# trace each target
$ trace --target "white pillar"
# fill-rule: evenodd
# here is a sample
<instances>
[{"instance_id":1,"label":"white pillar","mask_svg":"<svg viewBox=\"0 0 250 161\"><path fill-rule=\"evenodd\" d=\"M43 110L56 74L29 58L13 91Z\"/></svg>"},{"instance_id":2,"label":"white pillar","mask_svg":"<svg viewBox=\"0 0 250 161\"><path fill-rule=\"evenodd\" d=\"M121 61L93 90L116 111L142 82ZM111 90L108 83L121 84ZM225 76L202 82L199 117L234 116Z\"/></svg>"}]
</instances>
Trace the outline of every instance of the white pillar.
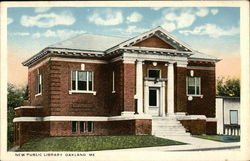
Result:
<instances>
[{"instance_id":1,"label":"white pillar","mask_svg":"<svg viewBox=\"0 0 250 161\"><path fill-rule=\"evenodd\" d=\"M148 106L149 102L149 87L147 83L148 82L145 82L144 89L144 113L147 114L148 114L149 108Z\"/></svg>"},{"instance_id":2,"label":"white pillar","mask_svg":"<svg viewBox=\"0 0 250 161\"><path fill-rule=\"evenodd\" d=\"M142 101L143 97L143 77L142 62L141 60L137 60L136 63L136 90L137 106L137 110L138 114L142 114L143 112L143 105Z\"/></svg>"},{"instance_id":3,"label":"white pillar","mask_svg":"<svg viewBox=\"0 0 250 161\"><path fill-rule=\"evenodd\" d=\"M174 115L174 66L173 62L169 62L168 67L168 84L167 91L168 92L167 95L168 93L167 97L168 95L167 103L168 101L167 106L168 104L167 108L167 111L169 116Z\"/></svg>"},{"instance_id":4,"label":"white pillar","mask_svg":"<svg viewBox=\"0 0 250 161\"><path fill-rule=\"evenodd\" d=\"M162 92L162 101L161 99L162 104L161 109L162 107L162 117L165 117L165 82L162 82L161 92L162 90L161 94Z\"/></svg>"}]
</instances>

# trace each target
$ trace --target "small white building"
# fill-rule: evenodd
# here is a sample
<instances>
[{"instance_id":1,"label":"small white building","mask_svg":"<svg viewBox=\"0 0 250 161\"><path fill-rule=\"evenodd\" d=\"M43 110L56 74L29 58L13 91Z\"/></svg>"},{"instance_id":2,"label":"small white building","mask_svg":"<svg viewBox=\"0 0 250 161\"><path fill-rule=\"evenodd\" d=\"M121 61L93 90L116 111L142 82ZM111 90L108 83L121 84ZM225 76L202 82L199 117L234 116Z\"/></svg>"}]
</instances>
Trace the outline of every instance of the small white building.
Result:
<instances>
[{"instance_id":1,"label":"small white building","mask_svg":"<svg viewBox=\"0 0 250 161\"><path fill-rule=\"evenodd\" d=\"M234 135L240 135L240 97L236 97L218 96L220 97L216 97L216 110L217 128L217 134Z\"/></svg>"}]
</instances>

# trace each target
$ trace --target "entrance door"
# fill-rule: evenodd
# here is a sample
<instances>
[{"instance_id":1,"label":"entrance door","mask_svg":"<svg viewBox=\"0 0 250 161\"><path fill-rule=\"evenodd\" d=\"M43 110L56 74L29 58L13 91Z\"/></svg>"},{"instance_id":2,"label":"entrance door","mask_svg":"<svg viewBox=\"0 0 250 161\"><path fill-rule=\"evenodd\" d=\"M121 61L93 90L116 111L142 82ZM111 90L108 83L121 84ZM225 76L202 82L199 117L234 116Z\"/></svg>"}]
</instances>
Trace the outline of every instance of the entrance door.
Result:
<instances>
[{"instance_id":1,"label":"entrance door","mask_svg":"<svg viewBox=\"0 0 250 161\"><path fill-rule=\"evenodd\" d=\"M159 90L160 90L159 88L155 88L151 87L150 89L149 87L149 113L153 116L159 116L159 106L160 108L159 101L160 103L159 98Z\"/></svg>"}]
</instances>

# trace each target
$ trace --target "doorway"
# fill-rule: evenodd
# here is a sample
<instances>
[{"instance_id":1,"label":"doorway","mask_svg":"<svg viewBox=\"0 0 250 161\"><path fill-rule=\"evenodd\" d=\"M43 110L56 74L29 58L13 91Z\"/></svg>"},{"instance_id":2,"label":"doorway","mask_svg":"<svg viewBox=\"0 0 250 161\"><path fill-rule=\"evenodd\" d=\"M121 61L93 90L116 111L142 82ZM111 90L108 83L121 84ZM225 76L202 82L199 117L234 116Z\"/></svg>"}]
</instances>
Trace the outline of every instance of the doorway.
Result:
<instances>
[{"instance_id":1,"label":"doorway","mask_svg":"<svg viewBox=\"0 0 250 161\"><path fill-rule=\"evenodd\" d=\"M160 102L159 98L160 92L160 88L152 87L150 87L149 90L149 103L148 101L149 113L153 116L159 116Z\"/></svg>"}]
</instances>

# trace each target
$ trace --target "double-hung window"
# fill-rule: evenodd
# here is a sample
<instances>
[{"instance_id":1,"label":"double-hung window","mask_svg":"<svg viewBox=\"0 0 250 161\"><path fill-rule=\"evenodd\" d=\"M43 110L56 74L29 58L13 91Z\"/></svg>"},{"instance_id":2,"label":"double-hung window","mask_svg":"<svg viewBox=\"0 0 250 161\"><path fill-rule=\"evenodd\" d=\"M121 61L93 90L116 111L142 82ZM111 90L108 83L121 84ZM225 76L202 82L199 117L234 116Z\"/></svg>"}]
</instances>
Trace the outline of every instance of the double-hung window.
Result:
<instances>
[{"instance_id":1,"label":"double-hung window","mask_svg":"<svg viewBox=\"0 0 250 161\"><path fill-rule=\"evenodd\" d=\"M201 82L200 77L187 77L187 94L190 95L201 95Z\"/></svg>"},{"instance_id":2,"label":"double-hung window","mask_svg":"<svg viewBox=\"0 0 250 161\"><path fill-rule=\"evenodd\" d=\"M72 71L72 90L79 91L93 91L93 72L89 71L84 71L78 70L80 71Z\"/></svg>"},{"instance_id":3,"label":"double-hung window","mask_svg":"<svg viewBox=\"0 0 250 161\"><path fill-rule=\"evenodd\" d=\"M38 72L36 76L36 95L41 95L42 93L42 75Z\"/></svg>"}]
</instances>

